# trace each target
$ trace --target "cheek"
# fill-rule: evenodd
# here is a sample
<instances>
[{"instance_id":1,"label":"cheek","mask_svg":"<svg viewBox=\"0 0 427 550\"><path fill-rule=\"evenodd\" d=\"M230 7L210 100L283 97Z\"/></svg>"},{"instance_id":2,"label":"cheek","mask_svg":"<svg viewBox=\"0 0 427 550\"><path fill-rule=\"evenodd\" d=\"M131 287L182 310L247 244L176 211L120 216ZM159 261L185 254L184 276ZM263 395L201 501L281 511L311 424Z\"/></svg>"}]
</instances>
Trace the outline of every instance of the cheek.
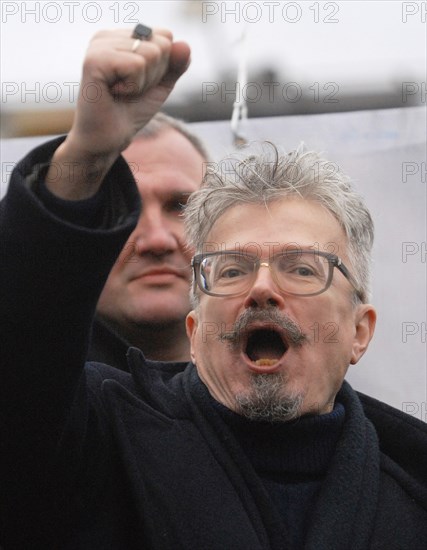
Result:
<instances>
[{"instance_id":1,"label":"cheek","mask_svg":"<svg viewBox=\"0 0 427 550\"><path fill-rule=\"evenodd\" d=\"M212 354L212 349L215 348L215 353L221 352L221 348L228 349L226 345L220 340L221 334L232 329L237 313L229 307L230 303L225 304L220 298L202 297L202 302L200 306L197 329L195 337L197 340L197 345L199 349L204 347L203 354Z\"/></svg>"},{"instance_id":2,"label":"cheek","mask_svg":"<svg viewBox=\"0 0 427 550\"><path fill-rule=\"evenodd\" d=\"M182 256L186 261L188 266L189 274L189 278L192 279L192 276L191 261L194 254L193 250L189 250L184 241L183 241L179 243L179 248L181 252Z\"/></svg>"},{"instance_id":3,"label":"cheek","mask_svg":"<svg viewBox=\"0 0 427 550\"><path fill-rule=\"evenodd\" d=\"M118 276L122 271L126 269L129 264L133 264L138 262L138 257L136 253L135 246L135 239L133 239L131 234L131 236L122 249L112 268L110 272L110 276Z\"/></svg>"},{"instance_id":4,"label":"cheek","mask_svg":"<svg viewBox=\"0 0 427 550\"><path fill-rule=\"evenodd\" d=\"M118 259L114 265L112 270L110 272L103 288L101 295L101 297L115 291L116 287L120 286L120 275L123 268L122 264L120 264Z\"/></svg>"},{"instance_id":5,"label":"cheek","mask_svg":"<svg viewBox=\"0 0 427 550\"><path fill-rule=\"evenodd\" d=\"M196 335L196 341L197 349L199 350L203 349L203 353L206 355L211 354L211 350L220 342L220 336L222 331L224 327L220 321L214 320L213 316L208 319L205 317L199 320Z\"/></svg>"},{"instance_id":6,"label":"cheek","mask_svg":"<svg viewBox=\"0 0 427 550\"><path fill-rule=\"evenodd\" d=\"M304 302L295 314L295 318L300 322L303 328L307 330L308 336L312 335L317 341L323 341L326 343L338 343L341 335L346 335L354 329L352 325L353 313L351 304L332 297L326 297L326 293L317 297L306 298L307 302Z\"/></svg>"},{"instance_id":7,"label":"cheek","mask_svg":"<svg viewBox=\"0 0 427 550\"><path fill-rule=\"evenodd\" d=\"M351 361L352 353L352 347L354 336L354 328L349 323L347 318L346 322L342 321L329 321L324 324L314 325L311 335L313 345L312 349L313 353L313 361L316 365L320 376L329 381L336 380L339 387Z\"/></svg>"},{"instance_id":8,"label":"cheek","mask_svg":"<svg viewBox=\"0 0 427 550\"><path fill-rule=\"evenodd\" d=\"M174 235L177 240L182 248L185 252L191 258L194 253L194 250L187 247L185 241L185 232L183 220L181 218L169 221L169 229Z\"/></svg>"},{"instance_id":9,"label":"cheek","mask_svg":"<svg viewBox=\"0 0 427 550\"><path fill-rule=\"evenodd\" d=\"M355 335L355 325L353 321L354 313L351 304L343 301L328 299L323 299L320 295L315 303L301 304L301 307L291 313L292 317L299 323L303 331L306 335L308 342L315 355L314 360L322 361L322 356L334 366L343 365L348 366L351 356L353 343Z\"/></svg>"},{"instance_id":10,"label":"cheek","mask_svg":"<svg viewBox=\"0 0 427 550\"><path fill-rule=\"evenodd\" d=\"M215 325L211 322L203 321L199 321L196 329L193 333L191 339L192 360L197 366L200 374L210 369L210 365L214 362L214 359L218 360L218 351L217 347L218 339L218 334Z\"/></svg>"}]
</instances>

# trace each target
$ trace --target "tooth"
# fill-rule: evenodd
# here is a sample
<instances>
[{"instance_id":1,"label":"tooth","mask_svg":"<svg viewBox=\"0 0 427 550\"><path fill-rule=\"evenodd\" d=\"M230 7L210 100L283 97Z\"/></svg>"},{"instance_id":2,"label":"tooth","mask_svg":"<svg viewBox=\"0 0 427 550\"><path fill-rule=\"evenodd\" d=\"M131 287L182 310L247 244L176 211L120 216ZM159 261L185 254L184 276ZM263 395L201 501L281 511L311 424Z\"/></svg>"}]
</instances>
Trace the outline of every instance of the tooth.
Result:
<instances>
[{"instance_id":1,"label":"tooth","mask_svg":"<svg viewBox=\"0 0 427 550\"><path fill-rule=\"evenodd\" d=\"M255 364L259 366L269 366L274 365L277 361L274 359L262 358L255 361Z\"/></svg>"}]
</instances>

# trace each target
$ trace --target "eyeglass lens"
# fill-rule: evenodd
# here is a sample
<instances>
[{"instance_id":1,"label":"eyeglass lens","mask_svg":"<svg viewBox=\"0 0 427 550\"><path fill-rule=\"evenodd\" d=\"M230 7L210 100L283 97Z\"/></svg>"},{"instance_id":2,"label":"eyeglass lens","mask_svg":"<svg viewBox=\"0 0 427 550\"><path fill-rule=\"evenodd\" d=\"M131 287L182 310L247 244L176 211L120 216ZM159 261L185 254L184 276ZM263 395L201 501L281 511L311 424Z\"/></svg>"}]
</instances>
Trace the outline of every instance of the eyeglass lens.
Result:
<instances>
[{"instance_id":1,"label":"eyeglass lens","mask_svg":"<svg viewBox=\"0 0 427 550\"><path fill-rule=\"evenodd\" d=\"M328 283L332 265L328 259L315 251L311 252L296 251L298 252L279 254L270 259L269 266L276 282L283 291L302 295L315 293L324 289ZM252 257L239 253L220 252L220 253L205 257L201 263L199 272L200 282L206 291L221 295L230 295L244 291L250 288L254 281L259 268L264 262Z\"/></svg>"}]
</instances>

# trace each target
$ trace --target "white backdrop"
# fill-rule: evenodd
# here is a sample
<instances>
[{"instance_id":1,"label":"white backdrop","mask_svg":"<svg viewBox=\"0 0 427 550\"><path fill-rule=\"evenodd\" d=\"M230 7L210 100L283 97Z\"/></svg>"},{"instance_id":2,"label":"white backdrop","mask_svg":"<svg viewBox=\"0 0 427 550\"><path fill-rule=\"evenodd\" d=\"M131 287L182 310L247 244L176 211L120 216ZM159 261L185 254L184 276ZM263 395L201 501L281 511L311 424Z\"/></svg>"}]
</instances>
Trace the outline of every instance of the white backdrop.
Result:
<instances>
[{"instance_id":1,"label":"white backdrop","mask_svg":"<svg viewBox=\"0 0 427 550\"><path fill-rule=\"evenodd\" d=\"M307 148L323 151L325 156L337 164L353 178L354 184L365 197L370 208L376 225L376 241L374 247L373 282L373 302L379 311L375 337L367 353L357 365L350 367L347 378L355 388L380 399L427 422L426 273L426 225L427 213L426 190L426 145L427 125L426 110L422 107L400 109L254 119L245 122L242 132L248 140L271 140L286 149L293 149L303 140ZM191 128L204 139L216 160L233 150L232 137L228 122L192 123ZM1 144L1 162L2 168L1 193L5 193L9 172L18 159L33 146L47 138L5 139Z\"/></svg>"}]
</instances>

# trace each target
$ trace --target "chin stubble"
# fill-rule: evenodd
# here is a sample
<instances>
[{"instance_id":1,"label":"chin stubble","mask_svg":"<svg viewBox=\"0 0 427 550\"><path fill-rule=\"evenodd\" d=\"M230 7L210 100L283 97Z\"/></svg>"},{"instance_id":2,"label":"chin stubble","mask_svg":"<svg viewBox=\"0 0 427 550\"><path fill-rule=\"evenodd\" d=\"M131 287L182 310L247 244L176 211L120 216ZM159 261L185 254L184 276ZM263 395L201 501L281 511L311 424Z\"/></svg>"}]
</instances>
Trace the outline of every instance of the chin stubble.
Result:
<instances>
[{"instance_id":1,"label":"chin stubble","mask_svg":"<svg viewBox=\"0 0 427 550\"><path fill-rule=\"evenodd\" d=\"M304 395L293 392L287 392L286 388L287 384L287 377L281 373L274 373L270 374L251 374L250 387L246 392L235 395L237 413L250 420L257 421L280 422L287 422L300 416Z\"/></svg>"},{"instance_id":2,"label":"chin stubble","mask_svg":"<svg viewBox=\"0 0 427 550\"><path fill-rule=\"evenodd\" d=\"M292 420L300 416L304 395L287 390L288 378L284 373L272 373L270 374L252 374L250 380L250 387L244 392L235 395L236 406L237 412L246 418L254 421L285 422ZM240 351L241 336L247 331L250 326L256 322L260 322L271 328L281 329L285 333L288 347L300 347L308 339L297 323L274 307L260 308L247 308L234 324L232 330L220 334L219 339L228 345L233 353Z\"/></svg>"}]
</instances>

